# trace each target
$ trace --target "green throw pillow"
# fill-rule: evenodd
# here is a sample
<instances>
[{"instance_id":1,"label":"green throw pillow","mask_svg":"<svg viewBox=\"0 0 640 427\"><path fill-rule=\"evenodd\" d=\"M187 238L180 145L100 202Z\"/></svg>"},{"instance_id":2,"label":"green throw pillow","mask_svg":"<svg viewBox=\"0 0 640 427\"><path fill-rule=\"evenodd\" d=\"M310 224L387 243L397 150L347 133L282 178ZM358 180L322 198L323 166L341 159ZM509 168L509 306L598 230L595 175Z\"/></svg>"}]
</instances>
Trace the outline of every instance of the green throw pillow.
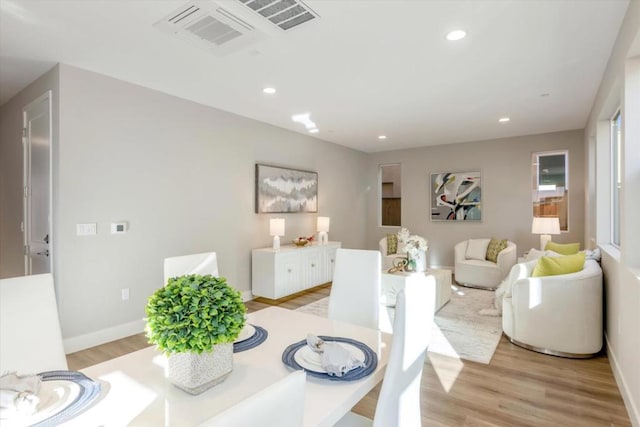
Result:
<instances>
[{"instance_id":1,"label":"green throw pillow","mask_svg":"<svg viewBox=\"0 0 640 427\"><path fill-rule=\"evenodd\" d=\"M572 255L578 253L580 249L580 243L571 243L565 244L555 243L551 241L548 241L545 247L545 250L551 250L560 254L565 255Z\"/></svg>"},{"instance_id":2,"label":"green throw pillow","mask_svg":"<svg viewBox=\"0 0 640 427\"><path fill-rule=\"evenodd\" d=\"M398 242L397 235L391 233L386 235L387 243L387 255L393 255L397 253L397 244Z\"/></svg>"},{"instance_id":3,"label":"green throw pillow","mask_svg":"<svg viewBox=\"0 0 640 427\"><path fill-rule=\"evenodd\" d=\"M499 253L507 247L507 239L500 240L492 238L491 239L487 248L486 259L492 262L497 263L497 258Z\"/></svg>"},{"instance_id":4,"label":"green throw pillow","mask_svg":"<svg viewBox=\"0 0 640 427\"><path fill-rule=\"evenodd\" d=\"M574 273L582 270L585 262L585 252L575 254L552 257L543 256L539 259L532 273L532 277L537 277L559 275Z\"/></svg>"}]
</instances>

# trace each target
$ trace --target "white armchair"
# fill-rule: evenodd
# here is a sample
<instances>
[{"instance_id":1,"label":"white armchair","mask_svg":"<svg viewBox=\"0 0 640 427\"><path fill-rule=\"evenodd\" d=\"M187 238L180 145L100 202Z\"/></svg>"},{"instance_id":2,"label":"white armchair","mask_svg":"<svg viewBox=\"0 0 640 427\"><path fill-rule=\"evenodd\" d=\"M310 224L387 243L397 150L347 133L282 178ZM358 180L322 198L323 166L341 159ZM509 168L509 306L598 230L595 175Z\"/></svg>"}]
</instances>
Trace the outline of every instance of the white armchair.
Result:
<instances>
[{"instance_id":1,"label":"white armchair","mask_svg":"<svg viewBox=\"0 0 640 427\"><path fill-rule=\"evenodd\" d=\"M538 277L530 277L537 261L517 264L510 274L511 288L506 291L502 302L503 316L503 329L506 336L515 344L542 353L565 357L584 358L593 356L601 350L603 341L603 295L602 270L595 260L586 260L583 270L575 273L561 275Z\"/></svg>"},{"instance_id":2,"label":"white armchair","mask_svg":"<svg viewBox=\"0 0 640 427\"><path fill-rule=\"evenodd\" d=\"M383 270L387 270L392 267L393 267L393 263L396 258L406 258L406 253L399 251L395 254L387 255L387 238L383 237L379 242L379 251L381 252L382 268Z\"/></svg>"},{"instance_id":3,"label":"white armchair","mask_svg":"<svg viewBox=\"0 0 640 427\"><path fill-rule=\"evenodd\" d=\"M508 275L517 258L517 248L514 242L507 242L507 247L498 254L496 263L487 260L473 259L467 258L467 248L469 241L466 240L455 245L454 251L455 253L455 281L459 284L471 287L485 289L496 289L504 278ZM486 240L487 245L490 239L475 239L478 240Z\"/></svg>"}]
</instances>

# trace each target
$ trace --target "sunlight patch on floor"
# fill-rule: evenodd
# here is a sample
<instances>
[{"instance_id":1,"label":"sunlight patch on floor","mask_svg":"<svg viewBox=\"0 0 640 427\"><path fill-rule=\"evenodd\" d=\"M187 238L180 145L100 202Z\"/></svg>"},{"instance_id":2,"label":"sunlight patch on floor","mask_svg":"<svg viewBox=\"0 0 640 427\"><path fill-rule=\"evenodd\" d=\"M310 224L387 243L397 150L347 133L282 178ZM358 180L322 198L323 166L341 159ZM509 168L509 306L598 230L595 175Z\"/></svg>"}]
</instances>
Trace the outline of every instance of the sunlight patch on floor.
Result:
<instances>
[{"instance_id":1,"label":"sunlight patch on floor","mask_svg":"<svg viewBox=\"0 0 640 427\"><path fill-rule=\"evenodd\" d=\"M455 350L449 343L438 326L434 321L432 333L433 335L432 339L436 337L440 340L447 343L447 345L443 352L437 353L428 352L428 356L441 384L446 392L449 392L453 386L460 372L462 371L464 364Z\"/></svg>"}]
</instances>

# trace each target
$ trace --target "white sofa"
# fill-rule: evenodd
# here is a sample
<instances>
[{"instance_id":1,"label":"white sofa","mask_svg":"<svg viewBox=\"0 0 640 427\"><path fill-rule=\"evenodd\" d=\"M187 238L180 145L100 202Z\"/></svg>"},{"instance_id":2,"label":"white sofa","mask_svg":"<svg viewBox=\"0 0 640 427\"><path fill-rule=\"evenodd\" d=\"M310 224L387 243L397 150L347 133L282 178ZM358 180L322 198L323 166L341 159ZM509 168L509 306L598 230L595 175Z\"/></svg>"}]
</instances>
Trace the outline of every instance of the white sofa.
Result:
<instances>
[{"instance_id":1,"label":"white sofa","mask_svg":"<svg viewBox=\"0 0 640 427\"><path fill-rule=\"evenodd\" d=\"M515 344L542 353L566 357L584 358L593 356L601 350L603 342L603 294L602 271L597 261L587 259L582 271L570 274L540 277L530 277L537 261L516 264L510 274L511 287L506 290L502 303L503 317L503 332Z\"/></svg>"},{"instance_id":2,"label":"white sofa","mask_svg":"<svg viewBox=\"0 0 640 427\"><path fill-rule=\"evenodd\" d=\"M383 237L379 242L379 249L381 253L382 261L382 269L386 271L390 268L393 267L393 263L395 259L400 258L406 258L406 253L398 251L398 253L390 255L387 255L387 238Z\"/></svg>"},{"instance_id":3,"label":"white sofa","mask_svg":"<svg viewBox=\"0 0 640 427\"><path fill-rule=\"evenodd\" d=\"M454 261L455 265L455 281L459 284L470 287L493 290L497 288L501 282L509 273L517 258L517 249L515 243L509 241L506 248L499 253L497 257L497 263L488 260L468 259L466 258L468 239L455 245L454 251L455 255ZM491 239L475 239L478 240L486 240L487 242Z\"/></svg>"}]
</instances>

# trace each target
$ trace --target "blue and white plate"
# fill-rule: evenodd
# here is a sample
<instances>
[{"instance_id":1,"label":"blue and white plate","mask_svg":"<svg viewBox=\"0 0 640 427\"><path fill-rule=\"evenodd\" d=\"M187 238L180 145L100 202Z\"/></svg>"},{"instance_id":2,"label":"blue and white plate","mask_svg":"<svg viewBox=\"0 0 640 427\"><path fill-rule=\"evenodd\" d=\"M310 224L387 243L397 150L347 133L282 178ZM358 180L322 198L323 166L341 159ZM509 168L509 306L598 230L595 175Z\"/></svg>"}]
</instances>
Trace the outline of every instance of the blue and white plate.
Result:
<instances>
[{"instance_id":1,"label":"blue and white plate","mask_svg":"<svg viewBox=\"0 0 640 427\"><path fill-rule=\"evenodd\" d=\"M325 341L334 341L339 343L352 353L357 358L364 361L364 366L353 369L340 377L328 374L321 366L320 355L314 352L308 347L306 339L300 341L290 345L284 351L282 357L283 363L291 368L298 370L305 370L309 376L337 381L351 381L358 380L367 376L374 372L377 367L378 360L377 355L370 347L363 343L352 339L339 337L318 336Z\"/></svg>"},{"instance_id":2,"label":"blue and white plate","mask_svg":"<svg viewBox=\"0 0 640 427\"><path fill-rule=\"evenodd\" d=\"M245 351L256 347L263 343L268 337L268 331L260 326L252 325L248 325L253 328L255 332L250 337L240 340L236 340L233 345L234 353Z\"/></svg>"},{"instance_id":3,"label":"blue and white plate","mask_svg":"<svg viewBox=\"0 0 640 427\"><path fill-rule=\"evenodd\" d=\"M246 323L244 327L234 342L234 343L238 343L246 340L250 338L255 335L256 331L255 327L253 325Z\"/></svg>"},{"instance_id":4,"label":"blue and white plate","mask_svg":"<svg viewBox=\"0 0 640 427\"><path fill-rule=\"evenodd\" d=\"M38 396L40 400L36 412L28 420L24 420L26 425L41 427L56 426L75 417L92 405L101 395L104 390L101 383L90 378L79 372L71 371L49 371L38 374L42 380Z\"/></svg>"}]
</instances>

